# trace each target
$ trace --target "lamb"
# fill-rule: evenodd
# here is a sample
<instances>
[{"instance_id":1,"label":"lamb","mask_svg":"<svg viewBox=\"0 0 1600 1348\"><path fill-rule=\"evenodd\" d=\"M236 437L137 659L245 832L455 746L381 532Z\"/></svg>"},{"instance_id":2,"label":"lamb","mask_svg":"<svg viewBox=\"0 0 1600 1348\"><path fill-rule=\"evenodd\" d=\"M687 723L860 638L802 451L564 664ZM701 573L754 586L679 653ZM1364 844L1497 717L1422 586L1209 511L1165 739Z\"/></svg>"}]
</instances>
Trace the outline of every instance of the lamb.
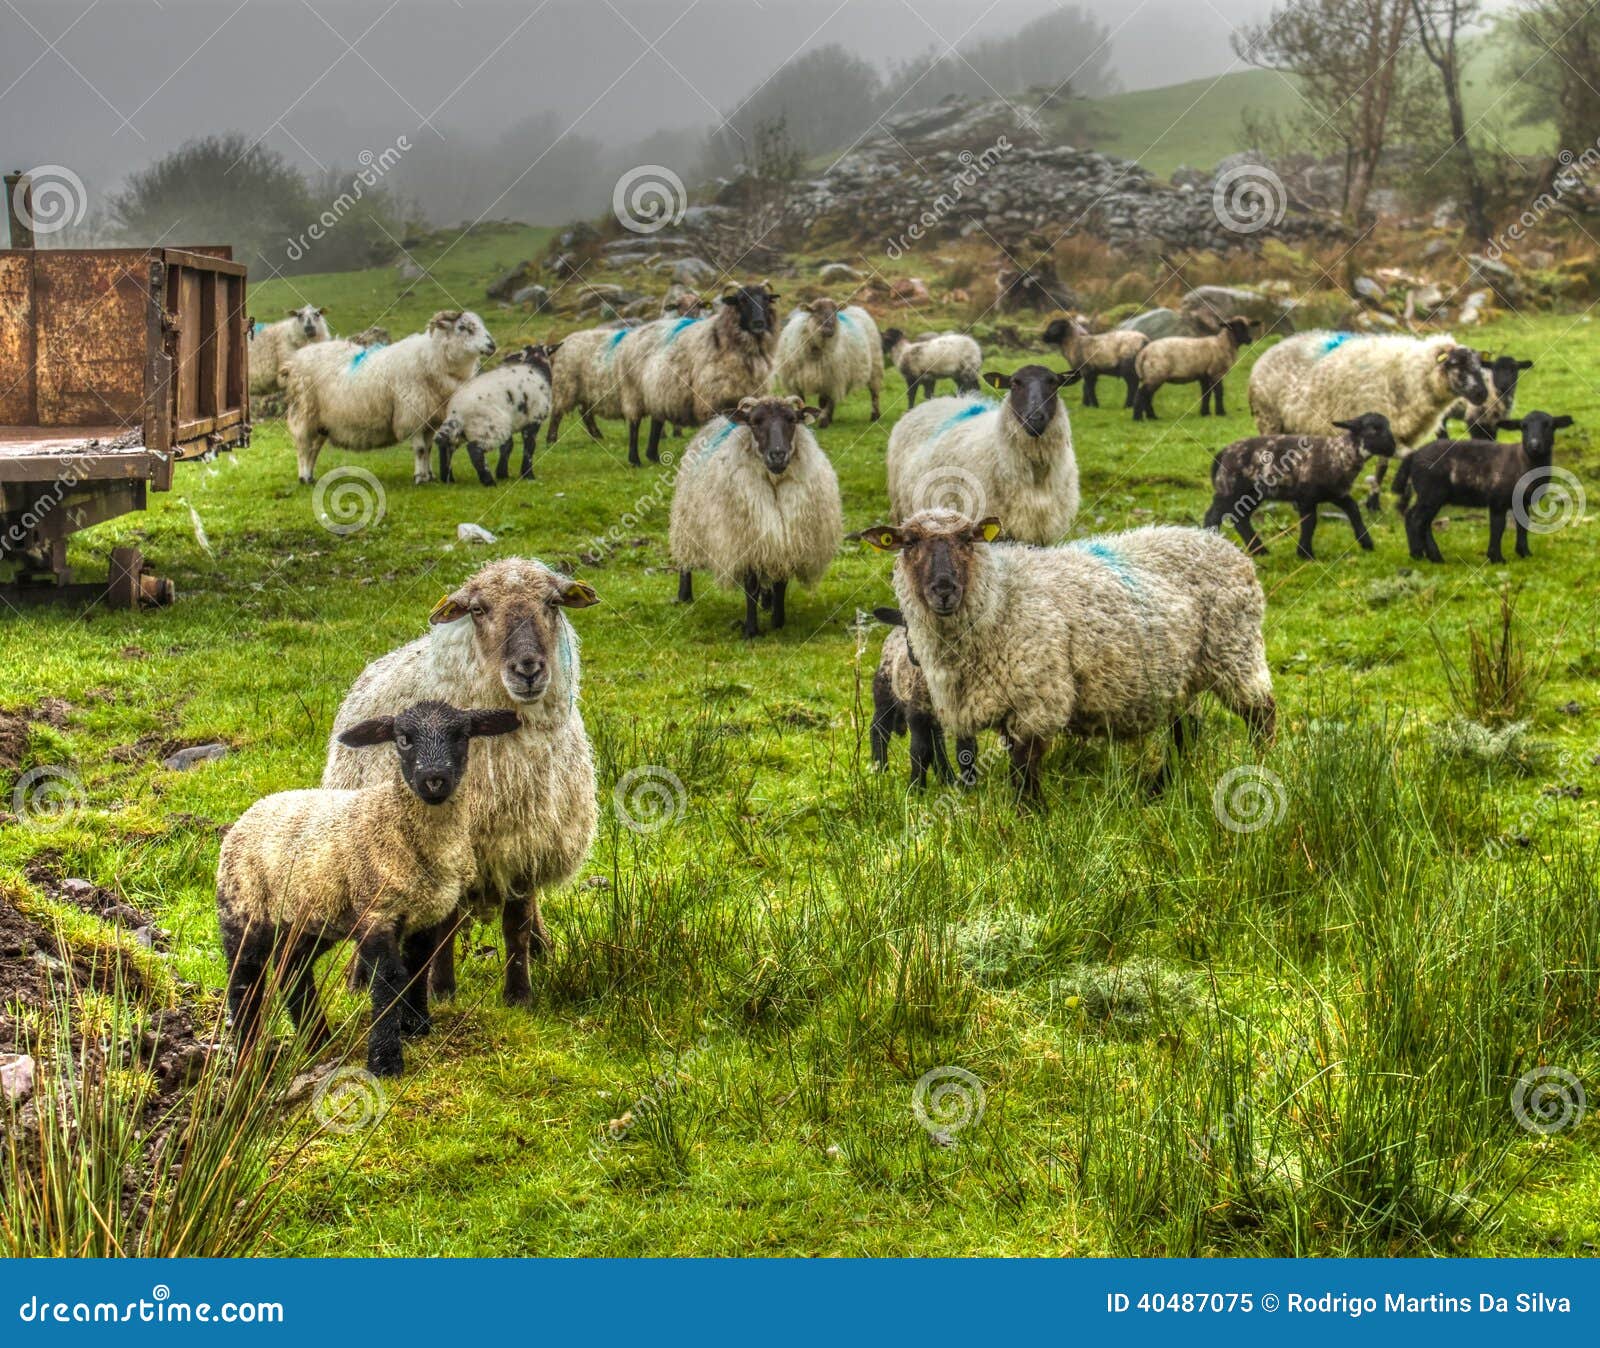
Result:
<instances>
[{"instance_id":1,"label":"lamb","mask_svg":"<svg viewBox=\"0 0 1600 1348\"><path fill-rule=\"evenodd\" d=\"M585 429L594 441L604 438L595 418L621 419L620 377L616 362L617 347L638 325L625 321L618 321L595 328L571 334L558 344L559 353L552 362L551 408L546 444L556 443L562 418L574 410L579 411Z\"/></svg>"},{"instance_id":2,"label":"lamb","mask_svg":"<svg viewBox=\"0 0 1600 1348\"><path fill-rule=\"evenodd\" d=\"M930 765L945 784L957 779L949 760L943 731L934 714L926 680L906 633L904 616L898 608L878 607L873 614L891 629L883 644L880 661L872 682L874 711L869 733L874 772L887 770L889 747L894 734L909 734L910 745L911 786L924 787ZM963 787L976 784L976 738L966 738L957 741L957 758Z\"/></svg>"},{"instance_id":3,"label":"lamb","mask_svg":"<svg viewBox=\"0 0 1600 1348\"><path fill-rule=\"evenodd\" d=\"M248 390L251 396L263 396L282 389L282 367L291 355L311 344L329 341L331 333L324 317L327 310L308 305L287 311L287 317L270 324L258 324L251 320L248 344Z\"/></svg>"},{"instance_id":4,"label":"lamb","mask_svg":"<svg viewBox=\"0 0 1600 1348\"><path fill-rule=\"evenodd\" d=\"M775 393L786 390L805 401L814 394L822 415L817 423L819 430L831 425L837 403L857 388L865 385L871 395L871 421L876 422L881 416L879 404L883 378L883 350L878 330L870 312L858 306L841 306L826 298L800 305L783 328L778 341L771 386Z\"/></svg>"},{"instance_id":5,"label":"lamb","mask_svg":"<svg viewBox=\"0 0 1600 1348\"><path fill-rule=\"evenodd\" d=\"M743 588L746 604L742 634L749 639L759 634L758 604L769 608L773 631L785 626L785 595L790 579L813 585L824 575L843 541L842 505L835 471L807 426L819 413L796 398L746 398L737 407L702 429L685 451L675 485L670 516L669 549L680 572L678 602L693 603L692 572L708 569L723 588Z\"/></svg>"},{"instance_id":6,"label":"lamb","mask_svg":"<svg viewBox=\"0 0 1600 1348\"><path fill-rule=\"evenodd\" d=\"M996 543L1002 524L993 517L976 522L959 512L935 509L919 512L898 525L873 525L862 536L877 549L897 553L893 581L939 722L959 739L997 728L1008 743L1014 784L1025 799L1038 798L1040 759L1053 735L1136 737L1169 727L1180 754L1194 728L1186 723L1194 699L1207 690L1246 722L1259 744L1275 737L1276 709L1262 632L1265 598L1251 561L1219 535L1191 528L1159 525L1043 549Z\"/></svg>"},{"instance_id":7,"label":"lamb","mask_svg":"<svg viewBox=\"0 0 1600 1348\"><path fill-rule=\"evenodd\" d=\"M1517 556L1531 556L1528 540L1530 518L1551 480L1555 431L1574 425L1572 416L1533 411L1519 419L1505 418L1499 425L1521 431L1520 444L1481 439L1437 440L1416 450L1401 461L1394 487L1404 517L1411 558L1443 562L1432 528L1434 518L1446 504L1489 509L1488 562L1504 563L1501 545L1508 512L1515 524Z\"/></svg>"},{"instance_id":8,"label":"lamb","mask_svg":"<svg viewBox=\"0 0 1600 1348\"><path fill-rule=\"evenodd\" d=\"M284 365L288 427L295 441L300 482L311 484L316 460L325 442L349 450L373 450L411 439L414 453L414 480L419 484L430 481L429 448L452 394L476 373L479 360L495 353L495 341L475 313L451 310L435 313L425 333L413 334L390 346L364 348L347 341L324 341L296 352Z\"/></svg>"},{"instance_id":9,"label":"lamb","mask_svg":"<svg viewBox=\"0 0 1600 1348\"><path fill-rule=\"evenodd\" d=\"M1325 501L1336 505L1348 517L1360 548L1370 551L1374 547L1360 512L1350 493L1367 455L1391 457L1397 448L1387 418L1377 412L1333 424L1349 433L1345 436L1262 436L1240 439L1217 453L1210 470L1214 496L1203 522L1206 528L1219 529L1224 522L1231 523L1253 556L1267 551L1250 523L1255 510L1268 501L1293 502L1301 518L1297 553L1303 560L1314 560L1312 543L1317 520L1317 507Z\"/></svg>"},{"instance_id":10,"label":"lamb","mask_svg":"<svg viewBox=\"0 0 1600 1348\"><path fill-rule=\"evenodd\" d=\"M1487 352L1480 352L1480 362L1484 365L1490 397L1483 403L1469 404L1465 399L1457 399L1442 415L1438 430L1438 439L1449 439L1448 422L1453 419L1466 422L1470 438L1491 440L1496 439L1499 425L1513 414L1517 386L1521 372L1533 367L1534 362L1507 355L1496 357Z\"/></svg>"},{"instance_id":11,"label":"lamb","mask_svg":"<svg viewBox=\"0 0 1600 1348\"><path fill-rule=\"evenodd\" d=\"M992 372L984 377L1008 396L1003 400L944 398L927 401L901 418L891 431L887 452L888 490L893 520L900 521L926 508L954 503L972 515L1001 514L1013 539L1040 544L1057 543L1072 525L1079 507L1079 484L1069 419L1058 389L1077 380L1077 373L1057 373L1039 365L1028 365L1009 376Z\"/></svg>"},{"instance_id":12,"label":"lamb","mask_svg":"<svg viewBox=\"0 0 1600 1348\"><path fill-rule=\"evenodd\" d=\"M1045 330L1041 340L1060 348L1071 369L1080 373L1083 382L1082 403L1083 407L1099 407L1096 388L1098 377L1102 374L1123 378L1126 386L1125 408L1133 408L1138 387L1135 365L1138 354L1150 340L1144 333L1121 328L1095 335L1076 317L1054 319Z\"/></svg>"},{"instance_id":13,"label":"lamb","mask_svg":"<svg viewBox=\"0 0 1600 1348\"><path fill-rule=\"evenodd\" d=\"M455 446L465 439L470 460L483 486L507 479L514 433L521 431L523 451L520 477L531 480L533 454L541 423L549 416L551 405L551 361L561 345L526 345L493 370L477 376L453 393L434 443L439 455L439 481L452 482L451 460ZM499 460L493 477L488 473L484 446L499 445Z\"/></svg>"},{"instance_id":14,"label":"lamb","mask_svg":"<svg viewBox=\"0 0 1600 1348\"><path fill-rule=\"evenodd\" d=\"M594 590L531 559L503 558L486 565L432 610L429 634L372 662L355 682L336 715L322 786L356 788L372 780L374 764L345 747L340 737L349 727L430 697L518 712L522 726L513 734L489 741L470 764L461 790L471 824L475 874L462 907L487 918L499 912L507 948L503 999L515 1005L531 998L528 964L531 943L542 954L551 943L539 906L539 893L570 880L585 858L597 823L593 756L577 701L580 677L578 640L563 612L599 603ZM455 988L453 936L466 917L460 909L434 929L429 987L439 997L451 996Z\"/></svg>"},{"instance_id":15,"label":"lamb","mask_svg":"<svg viewBox=\"0 0 1600 1348\"><path fill-rule=\"evenodd\" d=\"M1478 354L1446 334L1420 339L1407 336L1309 332L1288 337L1259 358L1249 378L1249 402L1259 430L1264 434L1323 434L1331 422L1373 411L1387 416L1401 456L1432 439L1444 412L1458 397L1479 405L1487 400L1488 392ZM1366 508L1374 513L1381 508L1379 493L1388 464L1379 459Z\"/></svg>"},{"instance_id":16,"label":"lamb","mask_svg":"<svg viewBox=\"0 0 1600 1348\"><path fill-rule=\"evenodd\" d=\"M911 341L899 328L890 328L882 334L883 355L897 367L907 385L908 410L915 406L919 386L925 400L933 397L937 381L945 377L954 381L958 394L973 394L979 390L982 365L982 349L973 338L961 333L925 334Z\"/></svg>"},{"instance_id":17,"label":"lamb","mask_svg":"<svg viewBox=\"0 0 1600 1348\"><path fill-rule=\"evenodd\" d=\"M1135 421L1156 419L1153 396L1165 384L1198 382L1201 386L1200 416L1210 415L1213 408L1217 416L1225 415L1223 379L1238 359L1239 347L1251 343L1260 325L1238 314L1222 322L1219 332L1206 337L1167 337L1149 341L1135 356L1134 367L1138 385L1132 406Z\"/></svg>"},{"instance_id":18,"label":"lamb","mask_svg":"<svg viewBox=\"0 0 1600 1348\"><path fill-rule=\"evenodd\" d=\"M255 802L229 831L221 846L216 885L219 927L228 965L228 997L235 1033L244 1046L255 1042L268 993L285 982L293 1021L314 1050L330 1037L314 982L314 962L325 950L349 938L356 942L359 968L371 988L372 1021L367 1063L374 1076L398 1075L403 1068L401 1035L428 1032L427 996L420 975L434 927L454 910L474 870L469 806L457 790L467 770L472 738L511 735L520 725L517 712L503 709L461 710L431 699L388 715L348 724L337 739L352 752L393 743L398 756L370 755L369 783L359 788L280 791Z\"/></svg>"},{"instance_id":19,"label":"lamb","mask_svg":"<svg viewBox=\"0 0 1600 1348\"><path fill-rule=\"evenodd\" d=\"M631 332L615 354L620 375L622 412L629 428L629 464L640 467L638 444L640 422L648 416L651 422L647 453L652 462L660 462L659 442L666 423L702 425L718 412L736 408L744 398L764 395L771 378L776 342L775 294L765 282L725 293L713 318L661 320Z\"/></svg>"}]
</instances>

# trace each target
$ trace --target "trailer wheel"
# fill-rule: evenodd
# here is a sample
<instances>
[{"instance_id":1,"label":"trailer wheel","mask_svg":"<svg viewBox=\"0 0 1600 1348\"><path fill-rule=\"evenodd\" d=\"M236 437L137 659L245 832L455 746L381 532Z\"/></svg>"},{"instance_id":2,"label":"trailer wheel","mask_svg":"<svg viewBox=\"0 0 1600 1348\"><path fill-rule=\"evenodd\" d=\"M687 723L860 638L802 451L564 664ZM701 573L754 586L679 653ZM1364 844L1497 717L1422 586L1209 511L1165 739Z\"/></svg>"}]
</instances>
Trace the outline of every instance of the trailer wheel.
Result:
<instances>
[{"instance_id":1,"label":"trailer wheel","mask_svg":"<svg viewBox=\"0 0 1600 1348\"><path fill-rule=\"evenodd\" d=\"M158 577L144 572L144 559L139 549L134 547L119 547L112 551L107 597L111 607L118 608L137 609L143 606L168 606L175 600L175 587L170 579Z\"/></svg>"}]
</instances>

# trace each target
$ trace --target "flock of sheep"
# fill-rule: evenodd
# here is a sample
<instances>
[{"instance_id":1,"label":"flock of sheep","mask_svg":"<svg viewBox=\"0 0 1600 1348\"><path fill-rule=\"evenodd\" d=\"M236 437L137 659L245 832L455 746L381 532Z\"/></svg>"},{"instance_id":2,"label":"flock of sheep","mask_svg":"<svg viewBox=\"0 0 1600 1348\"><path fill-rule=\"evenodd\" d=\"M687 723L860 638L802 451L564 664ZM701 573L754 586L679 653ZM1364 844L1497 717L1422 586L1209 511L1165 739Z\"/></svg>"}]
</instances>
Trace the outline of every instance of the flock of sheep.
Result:
<instances>
[{"instance_id":1,"label":"flock of sheep","mask_svg":"<svg viewBox=\"0 0 1600 1348\"><path fill-rule=\"evenodd\" d=\"M1255 330L1239 316L1207 335L1158 339L1059 319L1044 332L1068 366L983 373L979 344L964 334L881 333L865 308L812 299L779 324L776 294L766 282L731 289L706 311L603 326L520 351L478 374L496 345L477 314L446 310L401 342L337 341L311 306L254 332L252 391L282 390L303 482L324 443L361 450L412 440L417 482L428 481L430 447L447 482L454 448L463 443L482 483L507 476L514 436L522 434L524 477L542 424L554 442L564 415L625 420L632 465L647 420L646 458L658 461L666 428L697 427L674 481L669 542L682 602L692 602L695 570L745 595L744 635L784 626L787 584L820 580L844 541L840 484L818 437L848 395L865 388L878 420L885 359L905 378L909 404L887 441L888 520L851 536L892 554L897 607L875 610L890 629L873 684L872 756L881 769L896 733L910 735L912 779L976 780L978 735L997 730L1021 796L1038 797L1041 759L1053 737L1170 735L1179 755L1193 737L1192 704L1209 691L1264 743L1277 731L1252 514L1269 500L1292 502L1301 518L1300 553L1310 559L1318 505L1337 505L1364 549L1372 546L1352 492L1367 460L1402 456L1397 482L1413 557L1440 560L1431 521L1445 504L1488 508L1493 561L1509 513L1526 556L1526 514L1549 477L1554 435L1571 417L1511 413L1523 360L1487 357L1450 339L1307 332L1282 340L1253 367L1248 399L1260 432L1215 455L1205 527L1157 526L1063 542L1079 511L1078 470L1063 389L1076 382L1092 407L1099 375L1122 378L1135 420L1154 416L1154 393L1166 383L1200 383L1202 411L1223 414L1223 381ZM370 1071L399 1072L402 1037L428 1030L428 996L454 991L454 935L469 915L500 919L507 947L505 999L529 998L528 958L549 944L538 895L578 871L596 827L594 768L578 704L578 640L565 612L598 602L594 589L529 559L493 561L432 610L428 635L375 661L357 679L336 717L321 787L258 800L226 837L218 871L218 902L236 1033L256 1035L268 992L281 988L301 1032L326 1037L310 967L329 945L352 939L373 1001ZM1445 418L1466 418L1472 439L1444 439ZM956 397L933 396L939 379L954 381ZM1247 551L1220 536L1231 522ZM981 379L1004 396L977 397Z\"/></svg>"}]
</instances>

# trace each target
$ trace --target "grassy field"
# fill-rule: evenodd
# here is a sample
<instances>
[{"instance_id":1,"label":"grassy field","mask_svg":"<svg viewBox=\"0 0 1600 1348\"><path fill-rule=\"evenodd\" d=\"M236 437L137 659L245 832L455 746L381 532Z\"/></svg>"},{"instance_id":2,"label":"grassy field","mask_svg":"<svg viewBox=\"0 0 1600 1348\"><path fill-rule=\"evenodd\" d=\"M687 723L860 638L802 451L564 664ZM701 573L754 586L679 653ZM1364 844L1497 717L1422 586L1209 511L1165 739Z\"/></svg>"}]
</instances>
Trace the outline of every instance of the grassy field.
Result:
<instances>
[{"instance_id":1,"label":"grassy field","mask_svg":"<svg viewBox=\"0 0 1600 1348\"><path fill-rule=\"evenodd\" d=\"M1317 563L1296 562L1284 509L1267 512L1268 645L1281 711L1279 744L1259 759L1235 721L1208 704L1199 748L1159 799L1146 790L1157 746L1059 746L1048 763L1049 809L1020 813L993 766L975 792L907 793L903 740L886 776L869 772L865 727L880 633L857 616L890 598L888 560L848 547L819 588L792 595L786 631L740 640L741 603L704 583L693 607L679 607L665 545L670 468L629 469L617 426L595 445L572 423L529 483L413 487L409 451L323 455L319 472L357 466L377 476L365 527L342 536L321 524L280 422L262 422L248 450L178 471L173 493L80 538L74 559L96 570L113 544L136 541L181 594L174 609L137 616L40 608L0 622L7 710L66 699L59 725L36 722L27 765L60 764L80 782L84 807L56 827L0 827L0 885L31 914L86 922L47 900L28 867L109 884L172 931L173 972L215 996L223 977L211 896L219 828L264 792L316 782L334 709L365 662L420 633L437 598L490 556L525 553L577 567L604 602L573 617L584 644L583 710L598 756L603 821L582 879L544 903L557 948L536 970L532 1010L500 1007L496 936L479 930L461 987L363 1132L319 1135L298 1155L270 1249L295 1254L1580 1254L1600 1241L1600 1149L1593 1120L1542 1137L1518 1125L1513 1086L1541 1066L1599 1081L1600 905L1595 901L1600 589L1592 515L1533 539L1533 559L1487 566L1483 517L1451 510L1439 568L1411 564L1392 508L1374 525L1375 553L1358 552L1342 519L1321 524ZM1200 519L1211 450L1248 430L1244 367L1230 376L1227 420L1200 420L1186 390L1163 393L1153 426L1115 409L1071 410L1085 493L1079 532ZM314 297L345 332L379 320L399 335L448 302L479 307L505 345L555 326L480 305L485 280L531 247L527 232L472 236L409 295L386 272L253 287L257 317ZM1521 404L1577 416L1557 455L1591 496L1600 489L1593 374L1600 342L1586 317L1502 320L1481 341L1534 359ZM1486 736L1462 720L1440 651L1465 671L1469 628L1490 629L1509 582L1527 658L1548 676L1525 696L1525 731ZM883 518L886 420L869 426L861 396L820 439L839 469L850 530ZM232 752L184 774L161 769L158 747L218 739ZM323 995L349 1018L363 1013L330 966ZM455 541L466 520L500 536L490 548Z\"/></svg>"}]
</instances>

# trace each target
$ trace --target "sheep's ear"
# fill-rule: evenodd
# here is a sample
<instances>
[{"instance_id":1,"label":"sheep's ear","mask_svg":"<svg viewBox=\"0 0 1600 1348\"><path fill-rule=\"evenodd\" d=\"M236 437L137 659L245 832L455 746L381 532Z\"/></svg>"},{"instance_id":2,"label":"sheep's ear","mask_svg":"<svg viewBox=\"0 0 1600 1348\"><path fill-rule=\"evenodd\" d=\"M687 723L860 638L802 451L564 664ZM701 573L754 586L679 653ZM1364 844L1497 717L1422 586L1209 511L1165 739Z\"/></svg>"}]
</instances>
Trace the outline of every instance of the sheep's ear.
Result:
<instances>
[{"instance_id":1,"label":"sheep's ear","mask_svg":"<svg viewBox=\"0 0 1600 1348\"><path fill-rule=\"evenodd\" d=\"M469 725L468 734L472 738L503 735L517 730L521 724L521 719L517 712L507 709L473 709L467 713Z\"/></svg>"},{"instance_id":2,"label":"sheep's ear","mask_svg":"<svg viewBox=\"0 0 1600 1348\"><path fill-rule=\"evenodd\" d=\"M1355 420L1336 420L1331 423L1334 427L1352 431L1356 429L1358 424Z\"/></svg>"},{"instance_id":3,"label":"sheep's ear","mask_svg":"<svg viewBox=\"0 0 1600 1348\"><path fill-rule=\"evenodd\" d=\"M452 327L462 316L463 311L457 310L437 311L432 317L429 323L430 330L436 328L442 330Z\"/></svg>"},{"instance_id":4,"label":"sheep's ear","mask_svg":"<svg viewBox=\"0 0 1600 1348\"><path fill-rule=\"evenodd\" d=\"M993 543L999 538L1002 532L1001 522L998 517L989 516L974 525L969 533L969 540L975 542Z\"/></svg>"},{"instance_id":5,"label":"sheep's ear","mask_svg":"<svg viewBox=\"0 0 1600 1348\"><path fill-rule=\"evenodd\" d=\"M1519 371L1533 368L1534 364L1533 360L1518 360L1515 364Z\"/></svg>"},{"instance_id":6,"label":"sheep's ear","mask_svg":"<svg viewBox=\"0 0 1600 1348\"><path fill-rule=\"evenodd\" d=\"M599 596L593 587L584 582L576 580L566 580L559 591L555 601L560 606L568 608L585 608L599 603Z\"/></svg>"},{"instance_id":7,"label":"sheep's ear","mask_svg":"<svg viewBox=\"0 0 1600 1348\"><path fill-rule=\"evenodd\" d=\"M887 552L897 551L904 547L908 541L898 528L885 525L873 525L850 537L865 542L877 550Z\"/></svg>"},{"instance_id":8,"label":"sheep's ear","mask_svg":"<svg viewBox=\"0 0 1600 1348\"><path fill-rule=\"evenodd\" d=\"M326 315L327 311L326 307L319 307L316 311L317 315L320 316Z\"/></svg>"},{"instance_id":9,"label":"sheep's ear","mask_svg":"<svg viewBox=\"0 0 1600 1348\"><path fill-rule=\"evenodd\" d=\"M1498 425L1498 429L1510 429L1521 431L1523 427L1523 422L1521 418L1503 418Z\"/></svg>"},{"instance_id":10,"label":"sheep's ear","mask_svg":"<svg viewBox=\"0 0 1600 1348\"><path fill-rule=\"evenodd\" d=\"M544 353L546 360L552 360L563 344L562 342L557 342L545 346Z\"/></svg>"},{"instance_id":11,"label":"sheep's ear","mask_svg":"<svg viewBox=\"0 0 1600 1348\"><path fill-rule=\"evenodd\" d=\"M298 315L299 311L294 308L290 308L285 311L286 316L290 317L294 317Z\"/></svg>"},{"instance_id":12,"label":"sheep's ear","mask_svg":"<svg viewBox=\"0 0 1600 1348\"><path fill-rule=\"evenodd\" d=\"M1552 427L1555 429L1564 429L1574 425L1574 418L1569 415L1561 415L1552 418Z\"/></svg>"},{"instance_id":13,"label":"sheep's ear","mask_svg":"<svg viewBox=\"0 0 1600 1348\"><path fill-rule=\"evenodd\" d=\"M883 606L874 608L873 613L875 618L886 626L895 627L904 627L906 623L902 611L896 607Z\"/></svg>"},{"instance_id":14,"label":"sheep's ear","mask_svg":"<svg viewBox=\"0 0 1600 1348\"><path fill-rule=\"evenodd\" d=\"M815 423L822 415L821 409L809 406L802 406L798 411L802 423L808 425Z\"/></svg>"},{"instance_id":15,"label":"sheep's ear","mask_svg":"<svg viewBox=\"0 0 1600 1348\"><path fill-rule=\"evenodd\" d=\"M1076 383L1082 379L1084 372L1080 369L1073 369L1057 374L1056 379L1056 385L1057 389Z\"/></svg>"},{"instance_id":16,"label":"sheep's ear","mask_svg":"<svg viewBox=\"0 0 1600 1348\"><path fill-rule=\"evenodd\" d=\"M384 716L363 721L347 729L338 736L339 742L345 746L354 748L375 746L393 741L395 736L393 716Z\"/></svg>"},{"instance_id":17,"label":"sheep's ear","mask_svg":"<svg viewBox=\"0 0 1600 1348\"><path fill-rule=\"evenodd\" d=\"M983 379L996 389L1009 389L1013 383L1010 376L1001 372L992 371L984 374Z\"/></svg>"},{"instance_id":18,"label":"sheep's ear","mask_svg":"<svg viewBox=\"0 0 1600 1348\"><path fill-rule=\"evenodd\" d=\"M459 591L441 598L430 613L428 620L431 626L454 622L468 615L469 609L467 597L464 592Z\"/></svg>"}]
</instances>

